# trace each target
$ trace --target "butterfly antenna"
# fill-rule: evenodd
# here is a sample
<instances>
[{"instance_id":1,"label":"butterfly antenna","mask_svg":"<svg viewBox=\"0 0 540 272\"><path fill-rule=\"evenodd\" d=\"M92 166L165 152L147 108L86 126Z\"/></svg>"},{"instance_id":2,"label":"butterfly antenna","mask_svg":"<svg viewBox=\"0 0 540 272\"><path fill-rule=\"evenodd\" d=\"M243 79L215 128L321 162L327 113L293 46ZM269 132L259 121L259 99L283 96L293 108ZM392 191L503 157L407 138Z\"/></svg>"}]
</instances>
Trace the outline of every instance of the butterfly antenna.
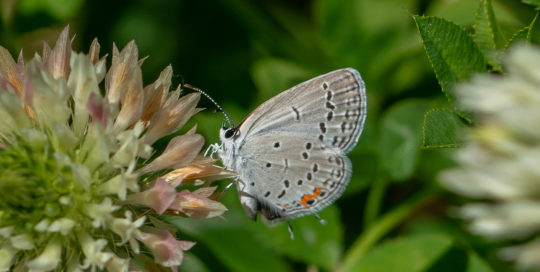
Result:
<instances>
[{"instance_id":1,"label":"butterfly antenna","mask_svg":"<svg viewBox=\"0 0 540 272\"><path fill-rule=\"evenodd\" d=\"M232 119L228 112L225 111L212 97L202 90L196 87L189 84L183 84L183 86L187 88L198 92L202 94L203 95L215 105L219 111L223 113L227 122L229 126L229 127L233 127L233 124Z\"/></svg>"}]
</instances>

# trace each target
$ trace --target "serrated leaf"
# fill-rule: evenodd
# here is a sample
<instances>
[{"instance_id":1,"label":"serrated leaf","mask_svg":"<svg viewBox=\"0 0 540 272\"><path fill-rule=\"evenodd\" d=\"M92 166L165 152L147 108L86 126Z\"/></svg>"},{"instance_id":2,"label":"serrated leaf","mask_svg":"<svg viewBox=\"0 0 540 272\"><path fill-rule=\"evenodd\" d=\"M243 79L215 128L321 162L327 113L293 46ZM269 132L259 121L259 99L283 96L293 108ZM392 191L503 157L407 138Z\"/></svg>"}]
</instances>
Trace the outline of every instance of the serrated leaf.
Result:
<instances>
[{"instance_id":1,"label":"serrated leaf","mask_svg":"<svg viewBox=\"0 0 540 272\"><path fill-rule=\"evenodd\" d=\"M447 98L452 99L451 89L456 82L467 80L474 73L487 71L487 64L483 55L477 45L465 30L453 23L444 19L435 17L413 16L422 38L428 56L431 62L440 85Z\"/></svg>"},{"instance_id":2,"label":"serrated leaf","mask_svg":"<svg viewBox=\"0 0 540 272\"><path fill-rule=\"evenodd\" d=\"M463 129L464 123L455 112L444 109L434 109L427 112L424 117L423 136L423 148L445 148L458 147L461 143L459 136L459 132Z\"/></svg>"},{"instance_id":3,"label":"serrated leaf","mask_svg":"<svg viewBox=\"0 0 540 272\"><path fill-rule=\"evenodd\" d=\"M479 48L485 56L488 63L497 71L502 71L502 66L497 54L496 49L501 47L505 44L499 30L499 29L493 10L491 3L491 0L480 0L476 11L474 28L475 32L473 37Z\"/></svg>"},{"instance_id":4,"label":"serrated leaf","mask_svg":"<svg viewBox=\"0 0 540 272\"><path fill-rule=\"evenodd\" d=\"M532 38L532 34L536 20L538 16L538 12L529 25L521 29L514 34L510 39L505 47L506 48L510 46L512 44L516 42L522 41L531 42Z\"/></svg>"},{"instance_id":5,"label":"serrated leaf","mask_svg":"<svg viewBox=\"0 0 540 272\"><path fill-rule=\"evenodd\" d=\"M453 242L447 237L443 235L432 234L426 235L416 235L389 240L383 243L359 259L349 267L347 271L364 272L391 272L395 271L404 272L411 272L428 271L427 269L452 248Z\"/></svg>"},{"instance_id":6,"label":"serrated leaf","mask_svg":"<svg viewBox=\"0 0 540 272\"><path fill-rule=\"evenodd\" d=\"M383 117L379 144L379 159L386 173L394 180L403 180L411 175L415 166L419 149L422 143L422 135L423 117L429 106L428 102L417 100L406 100L390 108Z\"/></svg>"}]
</instances>

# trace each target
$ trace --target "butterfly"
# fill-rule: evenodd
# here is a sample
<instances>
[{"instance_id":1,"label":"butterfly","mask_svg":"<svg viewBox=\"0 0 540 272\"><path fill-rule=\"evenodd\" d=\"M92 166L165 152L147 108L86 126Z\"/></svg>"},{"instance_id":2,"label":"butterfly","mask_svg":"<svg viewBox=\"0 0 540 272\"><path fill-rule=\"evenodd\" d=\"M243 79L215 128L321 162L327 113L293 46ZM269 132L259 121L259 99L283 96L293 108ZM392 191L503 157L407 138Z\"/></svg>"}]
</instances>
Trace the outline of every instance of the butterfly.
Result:
<instances>
[{"instance_id":1,"label":"butterfly","mask_svg":"<svg viewBox=\"0 0 540 272\"><path fill-rule=\"evenodd\" d=\"M229 127L223 126L220 131L221 144L216 147L217 153L226 169L239 173L236 182L241 203L248 217L255 221L259 213L270 223L285 221L311 214L319 218L317 212L331 204L342 195L352 176L352 164L346 154L354 148L363 129L367 112L367 100L364 83L358 71L351 68L344 68L319 76L286 90L265 102L254 110L239 125Z\"/></svg>"}]
</instances>

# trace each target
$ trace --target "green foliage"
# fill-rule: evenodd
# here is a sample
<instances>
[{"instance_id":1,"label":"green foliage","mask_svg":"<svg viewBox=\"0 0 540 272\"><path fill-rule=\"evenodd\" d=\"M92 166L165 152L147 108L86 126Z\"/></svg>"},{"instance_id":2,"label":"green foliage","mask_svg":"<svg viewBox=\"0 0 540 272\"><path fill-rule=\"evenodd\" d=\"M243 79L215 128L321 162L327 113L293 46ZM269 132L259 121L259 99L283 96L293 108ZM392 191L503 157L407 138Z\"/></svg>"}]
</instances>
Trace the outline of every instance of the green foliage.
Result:
<instances>
[{"instance_id":1,"label":"green foliage","mask_svg":"<svg viewBox=\"0 0 540 272\"><path fill-rule=\"evenodd\" d=\"M72 0L68 1L62 0L22 0L19 4L19 10L22 14L29 15L33 14L44 13L48 14L58 20L69 20L77 13L84 3L84 0Z\"/></svg>"},{"instance_id":2,"label":"green foliage","mask_svg":"<svg viewBox=\"0 0 540 272\"><path fill-rule=\"evenodd\" d=\"M523 0L523 2L528 4L536 6L537 9L540 8L540 1L538 0Z\"/></svg>"},{"instance_id":3,"label":"green foliage","mask_svg":"<svg viewBox=\"0 0 540 272\"><path fill-rule=\"evenodd\" d=\"M502 47L503 43L503 39L501 36L500 32L491 4L491 0L481 0L476 11L474 29L475 27L474 40L485 57L488 63L492 66L494 70L502 71L500 61L497 57L495 50Z\"/></svg>"},{"instance_id":4,"label":"green foliage","mask_svg":"<svg viewBox=\"0 0 540 272\"><path fill-rule=\"evenodd\" d=\"M438 260L443 257L445 253L451 250L452 246L452 240L441 235L418 235L410 237L406 236L388 241L383 243L361 258L357 260L355 264L347 271L386 271L403 271L407 272L422 271L426 271ZM463 271L461 268L454 271ZM392 256L392 258L387 257Z\"/></svg>"},{"instance_id":5,"label":"green foliage","mask_svg":"<svg viewBox=\"0 0 540 272\"><path fill-rule=\"evenodd\" d=\"M538 12L529 25L522 28L517 31L509 40L506 46L504 47L508 48L511 44L518 42L531 42L532 40L533 35L533 31L535 24L536 21L538 17Z\"/></svg>"},{"instance_id":6,"label":"green foliage","mask_svg":"<svg viewBox=\"0 0 540 272\"><path fill-rule=\"evenodd\" d=\"M433 109L425 113L423 129L423 148L439 148L458 147L460 144L459 133L463 128L463 122L456 113L446 109Z\"/></svg>"},{"instance_id":7,"label":"green foliage","mask_svg":"<svg viewBox=\"0 0 540 272\"><path fill-rule=\"evenodd\" d=\"M415 164L422 141L422 118L429 107L429 103L424 101L406 100L390 108L382 119L379 147L379 154L381 163L384 170L392 179L399 180L404 180L413 174Z\"/></svg>"},{"instance_id":8,"label":"green foliage","mask_svg":"<svg viewBox=\"0 0 540 272\"><path fill-rule=\"evenodd\" d=\"M441 18L433 17L413 16L423 40L425 48L442 89L445 94L448 98L452 97L451 90L456 82L467 80L473 73L487 71L487 64L484 56L477 45L469 34L461 27L451 22Z\"/></svg>"},{"instance_id":9,"label":"green foliage","mask_svg":"<svg viewBox=\"0 0 540 272\"><path fill-rule=\"evenodd\" d=\"M86 51L93 37L98 36L102 45L102 54L109 52L114 41L120 48L132 38L140 45L140 57L150 55L143 65L145 84L150 84L167 64L172 63L176 84L185 81L206 91L238 122L262 102L282 91L312 77L339 68L352 67L360 71L368 91L368 114L365 128L357 146L349 155L353 164L353 178L343 197L319 214L328 224L322 225L311 216L291 221L296 238L290 239L286 224L269 227L261 221L251 222L243 213L233 187L221 199L229 209L221 219L201 220L166 218L180 230L179 239L198 241L197 245L188 253L181 271L304 271L309 270L334 271L493 271L498 267L492 243L470 238L459 221L448 216L450 209L461 201L457 197L448 195L437 183L437 172L452 164L453 149L461 146L463 129L475 123L455 104L452 87L480 72L505 73L500 58L506 48L517 42L537 43L540 39L535 24L539 1L472 0L346 0L280 1L218 0L207 3L203 1L52 1L23 0L16 4L2 3L0 44L16 52L23 46L25 54L30 54L44 39L50 41L58 28L69 22L77 35L74 48ZM217 142L223 116L213 112L215 106L203 99L200 106L208 108L191 120L188 129L195 125L209 143ZM425 217L436 218L444 231L425 231L431 228Z\"/></svg>"}]
</instances>

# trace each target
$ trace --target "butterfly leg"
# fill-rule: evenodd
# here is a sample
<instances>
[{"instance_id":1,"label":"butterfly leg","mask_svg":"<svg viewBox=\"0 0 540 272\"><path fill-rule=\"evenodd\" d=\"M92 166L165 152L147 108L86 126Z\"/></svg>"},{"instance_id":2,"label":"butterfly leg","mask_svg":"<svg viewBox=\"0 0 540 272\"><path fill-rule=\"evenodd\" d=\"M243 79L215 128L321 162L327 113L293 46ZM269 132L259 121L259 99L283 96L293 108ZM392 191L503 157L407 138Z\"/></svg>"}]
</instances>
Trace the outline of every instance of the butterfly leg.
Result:
<instances>
[{"instance_id":1,"label":"butterfly leg","mask_svg":"<svg viewBox=\"0 0 540 272\"><path fill-rule=\"evenodd\" d=\"M287 221L288 227L288 231L290 235L291 240L294 240L294 234L292 226L289 221Z\"/></svg>"},{"instance_id":2,"label":"butterfly leg","mask_svg":"<svg viewBox=\"0 0 540 272\"><path fill-rule=\"evenodd\" d=\"M311 213L312 213L315 218L319 221L321 225L325 225L327 223L326 220L322 219L317 213L312 211Z\"/></svg>"},{"instance_id":3,"label":"butterfly leg","mask_svg":"<svg viewBox=\"0 0 540 272\"><path fill-rule=\"evenodd\" d=\"M223 192L227 191L228 189L232 187L235 183L236 182L232 182L230 183L224 188Z\"/></svg>"},{"instance_id":4,"label":"butterfly leg","mask_svg":"<svg viewBox=\"0 0 540 272\"><path fill-rule=\"evenodd\" d=\"M221 148L221 145L220 145L216 143L209 145L209 146L206 150L204 154L205 157L208 157L208 154L212 159L214 158L214 154L218 153Z\"/></svg>"}]
</instances>

